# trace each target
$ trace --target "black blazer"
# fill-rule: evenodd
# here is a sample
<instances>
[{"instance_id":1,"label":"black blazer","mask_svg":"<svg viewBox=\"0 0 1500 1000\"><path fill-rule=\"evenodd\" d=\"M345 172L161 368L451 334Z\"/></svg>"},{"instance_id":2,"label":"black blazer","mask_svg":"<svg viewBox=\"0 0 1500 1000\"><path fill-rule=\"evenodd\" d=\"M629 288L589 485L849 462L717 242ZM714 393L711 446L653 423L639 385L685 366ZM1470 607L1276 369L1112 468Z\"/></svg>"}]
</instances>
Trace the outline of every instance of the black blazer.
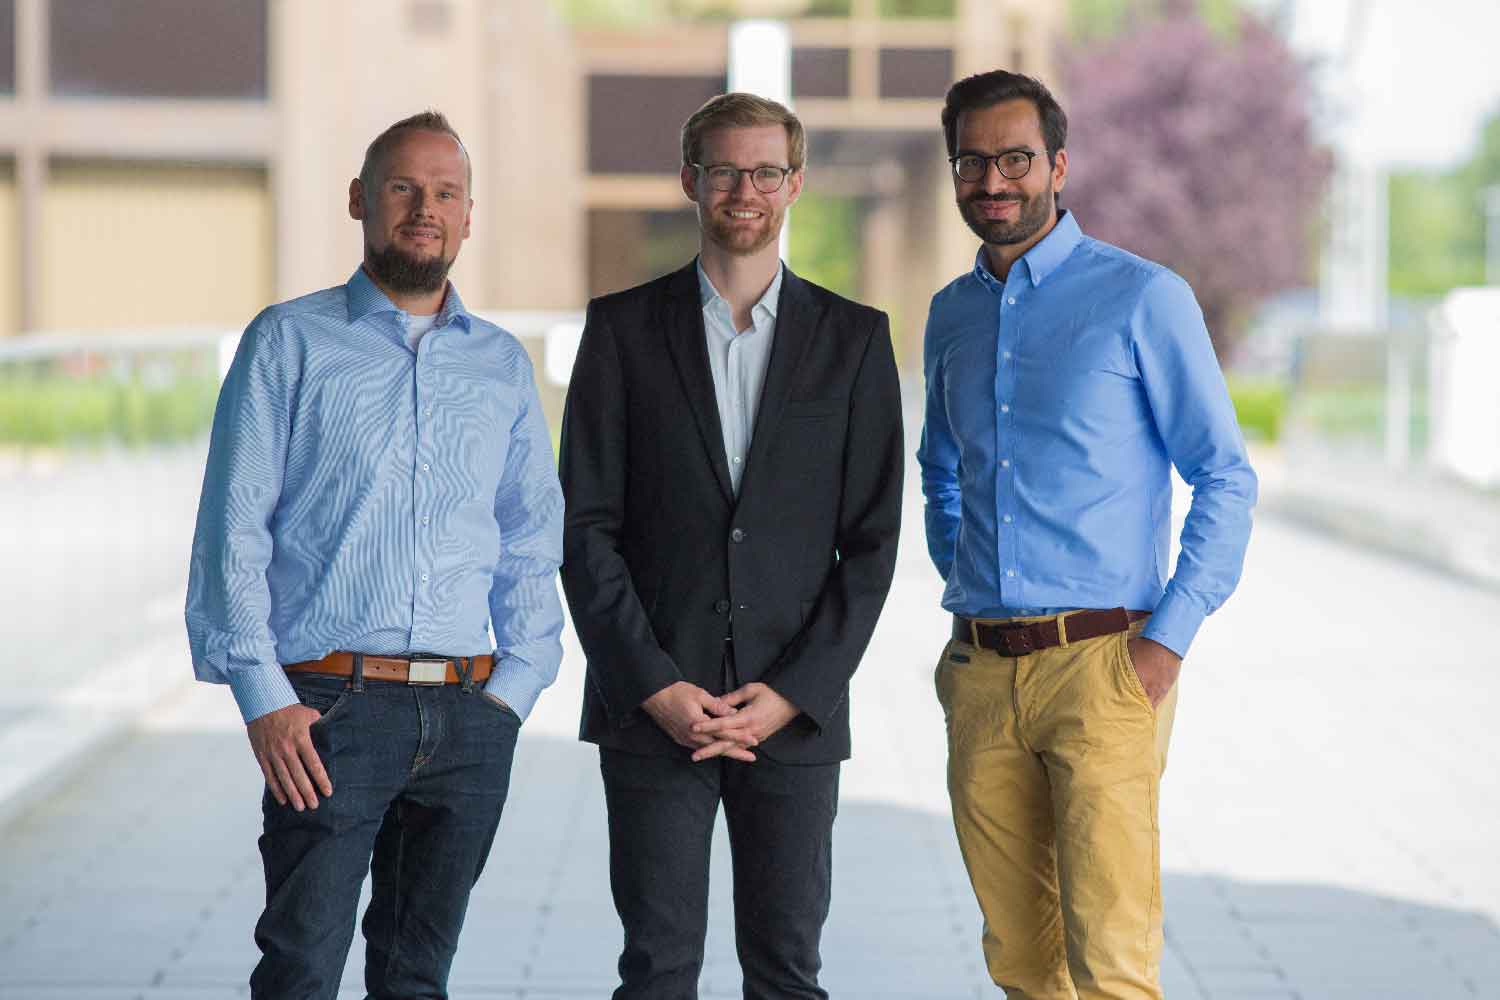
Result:
<instances>
[{"instance_id":1,"label":"black blazer","mask_svg":"<svg viewBox=\"0 0 1500 1000\"><path fill-rule=\"evenodd\" d=\"M784 271L771 352L738 502L732 491L709 365L695 263L650 283L591 301L567 396L560 451L560 473L566 500L563 585L588 662L580 737L603 746L643 754L686 755L639 707L645 699L679 679L724 694L723 641L731 634L738 682L764 681L804 713L757 749L772 759L799 764L844 760L850 754L848 683L868 643L894 574L903 476L901 401L887 318L883 312L852 302Z\"/></svg>"}]
</instances>

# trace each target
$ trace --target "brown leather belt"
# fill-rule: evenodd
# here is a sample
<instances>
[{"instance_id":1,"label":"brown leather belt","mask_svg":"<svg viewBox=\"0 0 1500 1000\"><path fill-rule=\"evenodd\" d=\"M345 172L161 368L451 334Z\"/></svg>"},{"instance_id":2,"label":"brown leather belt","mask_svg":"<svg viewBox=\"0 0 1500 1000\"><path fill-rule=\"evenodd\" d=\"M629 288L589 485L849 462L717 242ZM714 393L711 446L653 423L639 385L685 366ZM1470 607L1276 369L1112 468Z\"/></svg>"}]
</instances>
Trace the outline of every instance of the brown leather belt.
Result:
<instances>
[{"instance_id":1,"label":"brown leather belt","mask_svg":"<svg viewBox=\"0 0 1500 1000\"><path fill-rule=\"evenodd\" d=\"M448 658L419 656L405 657L380 656L365 654L363 658L363 677L367 680L393 681L417 685L457 684L462 682L460 670L463 661L472 664L471 680L476 683L484 682L490 675L493 667L492 658L489 654L463 658ZM353 676L354 654L342 651L334 651L320 660L299 662L284 665L285 671L323 674L337 676Z\"/></svg>"},{"instance_id":2,"label":"brown leather belt","mask_svg":"<svg viewBox=\"0 0 1500 1000\"><path fill-rule=\"evenodd\" d=\"M1127 630L1131 623L1149 617L1149 612L1116 608L1105 610L1081 610L1030 623L1006 622L987 622L954 615L952 636L954 640L971 644L1011 657L1018 657L1044 649Z\"/></svg>"}]
</instances>

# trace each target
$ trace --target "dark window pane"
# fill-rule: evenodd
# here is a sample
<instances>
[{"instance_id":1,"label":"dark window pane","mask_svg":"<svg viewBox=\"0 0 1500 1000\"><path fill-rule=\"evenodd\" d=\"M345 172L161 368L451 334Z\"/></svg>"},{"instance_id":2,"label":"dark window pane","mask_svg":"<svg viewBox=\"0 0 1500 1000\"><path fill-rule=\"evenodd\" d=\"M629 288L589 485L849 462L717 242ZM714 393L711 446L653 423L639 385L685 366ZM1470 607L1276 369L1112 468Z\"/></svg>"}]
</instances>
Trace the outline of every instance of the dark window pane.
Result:
<instances>
[{"instance_id":1,"label":"dark window pane","mask_svg":"<svg viewBox=\"0 0 1500 1000\"><path fill-rule=\"evenodd\" d=\"M0 93L14 93L15 89L15 0L0 0Z\"/></svg>"},{"instance_id":2,"label":"dark window pane","mask_svg":"<svg viewBox=\"0 0 1500 1000\"><path fill-rule=\"evenodd\" d=\"M677 173L681 160L681 129L686 119L709 98L726 90L724 77L597 75L588 78L588 166L592 173Z\"/></svg>"},{"instance_id":3,"label":"dark window pane","mask_svg":"<svg viewBox=\"0 0 1500 1000\"><path fill-rule=\"evenodd\" d=\"M699 251L699 232L697 216L690 206L678 211L625 210L592 210L588 217L589 296L595 297L635 286L682 267Z\"/></svg>"},{"instance_id":4,"label":"dark window pane","mask_svg":"<svg viewBox=\"0 0 1500 1000\"><path fill-rule=\"evenodd\" d=\"M60 96L183 98L264 98L267 94L267 0L52 0L50 7L51 91Z\"/></svg>"},{"instance_id":5,"label":"dark window pane","mask_svg":"<svg viewBox=\"0 0 1500 1000\"><path fill-rule=\"evenodd\" d=\"M824 98L842 98L850 96L849 75L850 55L846 48L794 48L791 55L791 71L792 93L795 97Z\"/></svg>"},{"instance_id":6,"label":"dark window pane","mask_svg":"<svg viewBox=\"0 0 1500 1000\"><path fill-rule=\"evenodd\" d=\"M952 82L953 56L951 50L927 48L921 49L881 49L879 63L880 95L885 98L943 98Z\"/></svg>"}]
</instances>

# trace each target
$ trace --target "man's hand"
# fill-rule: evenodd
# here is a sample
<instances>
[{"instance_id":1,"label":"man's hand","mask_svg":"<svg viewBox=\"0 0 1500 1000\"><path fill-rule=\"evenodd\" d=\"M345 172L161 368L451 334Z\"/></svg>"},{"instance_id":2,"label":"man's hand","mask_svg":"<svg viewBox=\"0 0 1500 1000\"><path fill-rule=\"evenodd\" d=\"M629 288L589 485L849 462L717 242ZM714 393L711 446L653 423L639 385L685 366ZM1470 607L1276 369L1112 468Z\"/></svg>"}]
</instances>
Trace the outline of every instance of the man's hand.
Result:
<instances>
[{"instance_id":1,"label":"man's hand","mask_svg":"<svg viewBox=\"0 0 1500 1000\"><path fill-rule=\"evenodd\" d=\"M711 752L722 743L743 746L754 746L773 735L801 713L795 705L764 683L753 682L723 696L723 702L737 709L734 714L696 723L692 728L695 735L713 737L715 742L695 752L692 758L696 761L715 755Z\"/></svg>"},{"instance_id":2,"label":"man's hand","mask_svg":"<svg viewBox=\"0 0 1500 1000\"><path fill-rule=\"evenodd\" d=\"M1159 706L1177 680L1181 665L1181 659L1175 652L1153 640L1142 637L1131 637L1127 642L1129 658L1153 708Z\"/></svg>"},{"instance_id":3,"label":"man's hand","mask_svg":"<svg viewBox=\"0 0 1500 1000\"><path fill-rule=\"evenodd\" d=\"M279 805L286 806L289 802L298 813L305 808L317 809L318 799L313 786L326 798L332 795L333 788L311 740L309 729L322 715L317 710L295 703L259 717L247 723L247 734L269 790Z\"/></svg>"},{"instance_id":4,"label":"man's hand","mask_svg":"<svg viewBox=\"0 0 1500 1000\"><path fill-rule=\"evenodd\" d=\"M678 681L659 691L642 703L642 709L679 745L695 751L692 760L699 761L722 754L741 761L752 762L756 759L746 748L755 744L703 735L695 732L695 727L714 718L732 716L737 710L726 701L687 681Z\"/></svg>"}]
</instances>

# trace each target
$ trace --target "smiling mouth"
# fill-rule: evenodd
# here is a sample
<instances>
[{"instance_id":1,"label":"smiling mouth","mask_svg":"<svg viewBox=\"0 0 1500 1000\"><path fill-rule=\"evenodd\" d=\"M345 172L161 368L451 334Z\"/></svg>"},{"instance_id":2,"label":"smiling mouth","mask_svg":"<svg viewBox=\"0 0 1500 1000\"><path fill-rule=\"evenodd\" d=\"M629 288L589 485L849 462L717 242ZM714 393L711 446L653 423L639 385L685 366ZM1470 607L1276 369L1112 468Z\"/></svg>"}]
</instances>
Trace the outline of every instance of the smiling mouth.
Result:
<instances>
[{"instance_id":1,"label":"smiling mouth","mask_svg":"<svg viewBox=\"0 0 1500 1000\"><path fill-rule=\"evenodd\" d=\"M751 210L728 210L727 214L733 219L744 221L749 221L761 217L762 213Z\"/></svg>"},{"instance_id":2,"label":"smiling mouth","mask_svg":"<svg viewBox=\"0 0 1500 1000\"><path fill-rule=\"evenodd\" d=\"M423 227L404 227L398 231L403 235L410 238L422 240L440 240L442 235L440 230Z\"/></svg>"}]
</instances>

